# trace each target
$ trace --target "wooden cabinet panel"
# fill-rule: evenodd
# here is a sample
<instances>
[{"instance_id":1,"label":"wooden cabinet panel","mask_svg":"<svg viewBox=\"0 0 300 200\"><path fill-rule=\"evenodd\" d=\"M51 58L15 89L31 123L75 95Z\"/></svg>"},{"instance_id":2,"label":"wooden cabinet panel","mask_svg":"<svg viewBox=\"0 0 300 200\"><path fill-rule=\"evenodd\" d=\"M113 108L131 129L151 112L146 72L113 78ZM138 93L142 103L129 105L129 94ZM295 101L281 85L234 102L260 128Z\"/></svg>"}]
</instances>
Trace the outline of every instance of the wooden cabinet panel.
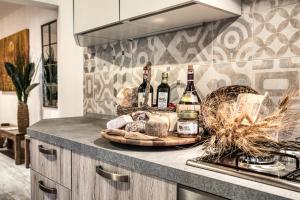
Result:
<instances>
[{"instance_id":1,"label":"wooden cabinet panel","mask_svg":"<svg viewBox=\"0 0 300 200\"><path fill-rule=\"evenodd\" d=\"M30 151L31 161L31 168L37 172L50 179L70 189L71 189L71 151L33 139L31 139Z\"/></svg>"},{"instance_id":2,"label":"wooden cabinet panel","mask_svg":"<svg viewBox=\"0 0 300 200\"><path fill-rule=\"evenodd\" d=\"M72 155L72 163L73 167L72 172L72 196L73 200L80 200L83 198L86 200L93 200L95 199L108 200L176 200L177 190L177 185L174 183L156 178L140 174L127 169L109 164L74 153ZM119 175L128 176L128 182L117 182L105 177L108 174L113 174L114 176ZM102 176L96 173L96 167L100 165L105 172Z\"/></svg>"},{"instance_id":3,"label":"wooden cabinet panel","mask_svg":"<svg viewBox=\"0 0 300 200\"><path fill-rule=\"evenodd\" d=\"M120 0L120 20L124 20L132 18L143 15L148 14L178 5L190 2L193 2L190 0L153 0L149 1L133 0Z\"/></svg>"},{"instance_id":4,"label":"wooden cabinet panel","mask_svg":"<svg viewBox=\"0 0 300 200\"><path fill-rule=\"evenodd\" d=\"M93 29L97 28L114 23L119 21L119 0L90 0L86 1L82 0L74 0L74 32L77 33L84 32Z\"/></svg>"},{"instance_id":5,"label":"wooden cabinet panel","mask_svg":"<svg viewBox=\"0 0 300 200\"><path fill-rule=\"evenodd\" d=\"M95 195L96 199L111 200L126 200L133 199L131 193L132 186L131 183L132 179L130 171L124 169L119 167L110 165L99 161L96 161L96 166L101 166L106 172L111 173L117 174L125 176L128 176L128 182L119 182L110 180L107 178L103 177L96 173L95 176L96 176L96 180Z\"/></svg>"},{"instance_id":6,"label":"wooden cabinet panel","mask_svg":"<svg viewBox=\"0 0 300 200\"><path fill-rule=\"evenodd\" d=\"M49 200L53 199L58 200L71 200L71 191L68 189L52 181L32 170L31 171L31 200Z\"/></svg>"},{"instance_id":7,"label":"wooden cabinet panel","mask_svg":"<svg viewBox=\"0 0 300 200\"><path fill-rule=\"evenodd\" d=\"M91 159L87 157L72 153L72 200L83 200L81 199L90 200L95 200L95 190L96 176L95 172L96 160Z\"/></svg>"}]
</instances>

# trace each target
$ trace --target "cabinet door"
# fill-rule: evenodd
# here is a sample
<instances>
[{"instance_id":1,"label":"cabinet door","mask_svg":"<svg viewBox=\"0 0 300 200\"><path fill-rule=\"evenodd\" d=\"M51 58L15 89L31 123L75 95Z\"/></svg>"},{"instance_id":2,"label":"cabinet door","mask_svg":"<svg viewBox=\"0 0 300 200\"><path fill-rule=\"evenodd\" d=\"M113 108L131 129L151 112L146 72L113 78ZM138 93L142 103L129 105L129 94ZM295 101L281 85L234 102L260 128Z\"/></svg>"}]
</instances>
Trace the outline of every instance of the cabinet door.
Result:
<instances>
[{"instance_id":1,"label":"cabinet door","mask_svg":"<svg viewBox=\"0 0 300 200\"><path fill-rule=\"evenodd\" d=\"M88 31L97 28L114 23L119 21L119 0L87 0L89 1L83 0L74 0L74 32L77 33Z\"/></svg>"},{"instance_id":2,"label":"cabinet door","mask_svg":"<svg viewBox=\"0 0 300 200\"><path fill-rule=\"evenodd\" d=\"M109 164L74 153L72 155L73 168L72 173L72 200L80 200L84 198L86 200L93 200L95 199L108 200L176 200L177 190L177 185L173 183L153 177L148 176L117 166Z\"/></svg>"},{"instance_id":3,"label":"cabinet door","mask_svg":"<svg viewBox=\"0 0 300 200\"><path fill-rule=\"evenodd\" d=\"M152 13L153 12L161 10L175 6L181 4L192 2L191 0L153 0L149 1L135 0L120 0L120 20L124 20L139 16Z\"/></svg>"}]
</instances>

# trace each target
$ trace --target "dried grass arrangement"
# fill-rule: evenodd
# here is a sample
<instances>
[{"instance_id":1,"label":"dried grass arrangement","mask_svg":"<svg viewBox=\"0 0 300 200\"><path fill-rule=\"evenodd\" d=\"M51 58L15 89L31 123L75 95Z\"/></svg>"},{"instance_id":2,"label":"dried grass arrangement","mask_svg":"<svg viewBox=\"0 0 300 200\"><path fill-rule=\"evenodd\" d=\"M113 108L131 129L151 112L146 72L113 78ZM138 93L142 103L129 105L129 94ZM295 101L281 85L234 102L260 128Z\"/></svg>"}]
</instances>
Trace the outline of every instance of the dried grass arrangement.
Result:
<instances>
[{"instance_id":1,"label":"dried grass arrangement","mask_svg":"<svg viewBox=\"0 0 300 200\"><path fill-rule=\"evenodd\" d=\"M288 141L279 141L277 138L286 134L290 134L291 129L299 118L299 114L294 112L289 109L291 105L291 100L294 94L293 92L289 92L279 101L278 105L268 105L274 107L273 111L257 120L248 124L243 123L248 117L244 112L237 115L234 111L234 107L232 103L235 102L238 94L247 92L256 93L253 89L246 87L237 90L237 86L231 86L219 89L203 103L203 109L202 113L205 127L209 131L210 135L208 139L204 143L205 156L201 159L214 160L218 160L226 156L230 156L231 154L242 153L256 157L263 157L271 155L274 152L287 147L300 149L300 143ZM235 95L228 95L226 91L234 89L236 92L231 92Z\"/></svg>"}]
</instances>

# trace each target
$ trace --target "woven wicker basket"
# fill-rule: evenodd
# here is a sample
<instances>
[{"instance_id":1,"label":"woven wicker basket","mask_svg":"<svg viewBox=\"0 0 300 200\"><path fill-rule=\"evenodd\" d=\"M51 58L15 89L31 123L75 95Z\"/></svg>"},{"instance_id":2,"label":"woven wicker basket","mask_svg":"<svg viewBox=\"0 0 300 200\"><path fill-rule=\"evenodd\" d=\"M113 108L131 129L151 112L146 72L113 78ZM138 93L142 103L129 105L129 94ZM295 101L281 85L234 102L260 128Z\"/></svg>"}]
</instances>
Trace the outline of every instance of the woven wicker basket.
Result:
<instances>
[{"instance_id":1,"label":"woven wicker basket","mask_svg":"<svg viewBox=\"0 0 300 200\"><path fill-rule=\"evenodd\" d=\"M230 85L232 86L227 86L220 88L213 92L208 95L203 103L201 108L203 121L203 125L206 130L212 130L208 126L206 122L205 116L216 116L216 113L219 107L222 103L232 101L236 101L239 94L244 93L249 93L258 94L258 92L248 86L234 85Z\"/></svg>"}]
</instances>

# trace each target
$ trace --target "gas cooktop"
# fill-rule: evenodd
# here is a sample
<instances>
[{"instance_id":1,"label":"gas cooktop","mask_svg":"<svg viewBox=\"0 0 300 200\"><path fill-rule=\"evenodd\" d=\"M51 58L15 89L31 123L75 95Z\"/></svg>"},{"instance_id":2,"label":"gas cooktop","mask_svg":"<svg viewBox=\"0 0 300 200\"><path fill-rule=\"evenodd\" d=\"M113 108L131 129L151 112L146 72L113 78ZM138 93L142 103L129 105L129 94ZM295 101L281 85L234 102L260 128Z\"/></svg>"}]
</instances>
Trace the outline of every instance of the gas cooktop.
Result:
<instances>
[{"instance_id":1,"label":"gas cooktop","mask_svg":"<svg viewBox=\"0 0 300 200\"><path fill-rule=\"evenodd\" d=\"M207 161L200 157L188 160L187 165L234 176L250 180L267 184L291 190L295 191L300 192L300 172L299 165L300 151L293 149L285 149L275 153L267 157L260 157L260 158L248 156L244 154L231 155L220 159L217 161Z\"/></svg>"}]
</instances>

